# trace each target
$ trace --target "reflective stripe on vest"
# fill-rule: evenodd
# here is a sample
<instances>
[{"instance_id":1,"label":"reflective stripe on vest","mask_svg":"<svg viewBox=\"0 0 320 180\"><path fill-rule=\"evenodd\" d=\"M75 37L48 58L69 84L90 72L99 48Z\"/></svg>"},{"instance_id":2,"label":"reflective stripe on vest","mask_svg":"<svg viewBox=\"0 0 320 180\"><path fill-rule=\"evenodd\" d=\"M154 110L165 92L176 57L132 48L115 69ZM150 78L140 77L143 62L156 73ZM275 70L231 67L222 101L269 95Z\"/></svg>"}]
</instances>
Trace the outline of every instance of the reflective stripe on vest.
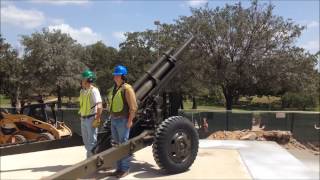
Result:
<instances>
[{"instance_id":1,"label":"reflective stripe on vest","mask_svg":"<svg viewBox=\"0 0 320 180\"><path fill-rule=\"evenodd\" d=\"M80 104L79 114L82 116L87 116L92 114L90 112L92 107L90 99L91 99L92 91L93 88L92 87L86 92L87 91L82 91L80 92L80 96L79 100Z\"/></svg>"},{"instance_id":2,"label":"reflective stripe on vest","mask_svg":"<svg viewBox=\"0 0 320 180\"><path fill-rule=\"evenodd\" d=\"M111 112L118 113L118 112L122 112L124 105L122 94L122 88L123 87L119 88L115 94L112 99Z\"/></svg>"}]
</instances>

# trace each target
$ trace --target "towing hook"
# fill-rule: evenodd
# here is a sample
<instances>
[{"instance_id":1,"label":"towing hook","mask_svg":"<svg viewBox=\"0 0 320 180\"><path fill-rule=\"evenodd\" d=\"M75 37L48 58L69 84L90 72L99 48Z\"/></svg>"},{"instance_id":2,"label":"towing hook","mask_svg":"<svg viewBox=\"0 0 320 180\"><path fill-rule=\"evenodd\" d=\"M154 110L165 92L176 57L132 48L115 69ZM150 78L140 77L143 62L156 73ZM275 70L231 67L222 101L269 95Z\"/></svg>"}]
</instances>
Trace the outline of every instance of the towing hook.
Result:
<instances>
[{"instance_id":1,"label":"towing hook","mask_svg":"<svg viewBox=\"0 0 320 180\"><path fill-rule=\"evenodd\" d=\"M130 144L129 153L132 154L133 153L135 148L136 148L136 143L135 142L131 142Z\"/></svg>"},{"instance_id":2,"label":"towing hook","mask_svg":"<svg viewBox=\"0 0 320 180\"><path fill-rule=\"evenodd\" d=\"M96 166L99 167L101 167L104 163L104 161L102 157L101 156L97 156Z\"/></svg>"}]
</instances>

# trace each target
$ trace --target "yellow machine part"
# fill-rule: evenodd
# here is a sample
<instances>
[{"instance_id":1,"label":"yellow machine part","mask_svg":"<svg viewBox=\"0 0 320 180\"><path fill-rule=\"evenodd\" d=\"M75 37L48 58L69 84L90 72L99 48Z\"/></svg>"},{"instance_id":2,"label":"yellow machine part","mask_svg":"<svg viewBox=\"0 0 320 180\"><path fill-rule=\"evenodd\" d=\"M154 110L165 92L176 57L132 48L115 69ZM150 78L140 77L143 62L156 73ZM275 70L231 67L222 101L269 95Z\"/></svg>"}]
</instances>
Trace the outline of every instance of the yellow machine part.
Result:
<instances>
[{"instance_id":1,"label":"yellow machine part","mask_svg":"<svg viewBox=\"0 0 320 180\"><path fill-rule=\"evenodd\" d=\"M9 128L7 127L15 128L16 130L14 134L14 135L18 134L24 136L28 141L32 141L37 140L40 136L41 138L41 133L37 133L33 132L32 129L36 130L39 129L43 129L44 131L49 133L53 135L55 139L60 139L63 137L71 136L72 134L71 130L62 122L57 122L57 126L56 127L53 125L33 118L29 116L24 115L10 114L6 114L2 113L4 118L0 120L0 127L4 127ZM0 144L3 144L9 141L10 141L12 135L4 135L0 130ZM20 130L19 128L14 125L15 126L11 126L16 123L18 123L22 124L32 131Z\"/></svg>"}]
</instances>

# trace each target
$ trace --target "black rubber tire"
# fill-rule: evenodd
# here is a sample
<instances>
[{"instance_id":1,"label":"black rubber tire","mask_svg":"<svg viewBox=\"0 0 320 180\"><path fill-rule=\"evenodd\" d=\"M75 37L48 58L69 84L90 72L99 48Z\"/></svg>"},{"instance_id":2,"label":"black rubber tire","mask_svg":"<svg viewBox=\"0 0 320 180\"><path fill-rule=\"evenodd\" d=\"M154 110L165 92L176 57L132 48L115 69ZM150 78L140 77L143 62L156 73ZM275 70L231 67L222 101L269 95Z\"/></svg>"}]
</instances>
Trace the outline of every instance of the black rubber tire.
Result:
<instances>
[{"instance_id":1,"label":"black rubber tire","mask_svg":"<svg viewBox=\"0 0 320 180\"><path fill-rule=\"evenodd\" d=\"M162 122L156 130L155 136L155 140L153 144L153 155L157 165L167 173L172 174L183 172L187 170L193 163L197 155L199 143L199 137L197 132L192 123L187 119L181 116L174 116L169 118Z\"/></svg>"},{"instance_id":2,"label":"black rubber tire","mask_svg":"<svg viewBox=\"0 0 320 180\"><path fill-rule=\"evenodd\" d=\"M22 135L17 134L15 135L14 136L15 140L16 138L16 142L14 142L18 144L25 143L27 142L27 139Z\"/></svg>"},{"instance_id":3,"label":"black rubber tire","mask_svg":"<svg viewBox=\"0 0 320 180\"><path fill-rule=\"evenodd\" d=\"M38 136L37 140L40 141L55 140L55 137L50 133L42 133Z\"/></svg>"}]
</instances>

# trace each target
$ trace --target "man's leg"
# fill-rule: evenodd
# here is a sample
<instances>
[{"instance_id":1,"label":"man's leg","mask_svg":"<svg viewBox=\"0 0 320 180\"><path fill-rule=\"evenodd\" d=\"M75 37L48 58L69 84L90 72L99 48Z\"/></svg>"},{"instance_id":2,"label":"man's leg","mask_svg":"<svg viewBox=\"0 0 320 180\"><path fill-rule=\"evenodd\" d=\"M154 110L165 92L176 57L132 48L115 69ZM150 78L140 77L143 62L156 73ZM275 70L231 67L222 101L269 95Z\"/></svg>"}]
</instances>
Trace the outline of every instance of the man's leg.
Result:
<instances>
[{"instance_id":1,"label":"man's leg","mask_svg":"<svg viewBox=\"0 0 320 180\"><path fill-rule=\"evenodd\" d=\"M118 127L117 129L119 122L116 118L115 120L111 120L111 129L112 139L114 142L114 143L118 144L120 143L119 140ZM117 164L116 171L120 171L120 161L117 161Z\"/></svg>"},{"instance_id":2,"label":"man's leg","mask_svg":"<svg viewBox=\"0 0 320 180\"><path fill-rule=\"evenodd\" d=\"M127 142L129 138L130 129L128 128L127 127L127 119L119 119L119 123L117 127L118 132L119 136L119 143L121 144ZM119 165L121 166L119 167L122 172L126 172L129 171L130 165L129 165L131 157L132 156L126 156L125 158L121 159Z\"/></svg>"},{"instance_id":3,"label":"man's leg","mask_svg":"<svg viewBox=\"0 0 320 180\"><path fill-rule=\"evenodd\" d=\"M88 135L88 147L87 151L88 157L91 157L93 155L92 150L95 146L97 142L97 135L98 129L93 127L92 126L92 122L94 121L94 117L92 117L87 119L86 118L86 123Z\"/></svg>"},{"instance_id":4,"label":"man's leg","mask_svg":"<svg viewBox=\"0 0 320 180\"><path fill-rule=\"evenodd\" d=\"M82 138L86 151L87 151L86 156L88 159L88 151L89 147L88 138L88 134L86 122L87 119L82 119L81 117L81 134Z\"/></svg>"}]
</instances>

